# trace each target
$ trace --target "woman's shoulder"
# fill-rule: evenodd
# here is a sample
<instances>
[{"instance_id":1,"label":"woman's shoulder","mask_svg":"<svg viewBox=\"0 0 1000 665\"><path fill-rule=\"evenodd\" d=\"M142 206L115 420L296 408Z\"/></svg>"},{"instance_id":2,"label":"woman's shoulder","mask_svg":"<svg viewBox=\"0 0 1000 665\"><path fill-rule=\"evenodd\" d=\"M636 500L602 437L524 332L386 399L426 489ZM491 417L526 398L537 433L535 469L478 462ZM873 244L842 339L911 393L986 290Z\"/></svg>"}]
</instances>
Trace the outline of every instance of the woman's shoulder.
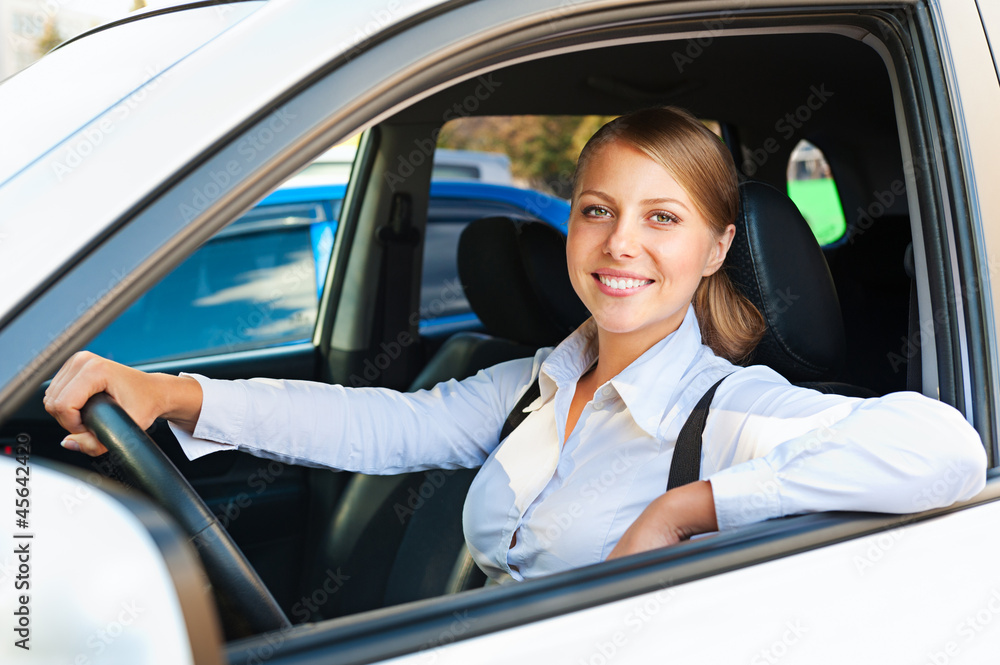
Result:
<instances>
[{"instance_id":1,"label":"woman's shoulder","mask_svg":"<svg viewBox=\"0 0 1000 665\"><path fill-rule=\"evenodd\" d=\"M794 385L778 372L766 365L737 365L708 351L695 364L697 371L688 384L691 391L702 394L716 382L720 382L713 399L713 406L742 411L751 411L765 403L815 397L821 395L817 391Z\"/></svg>"},{"instance_id":2,"label":"woman's shoulder","mask_svg":"<svg viewBox=\"0 0 1000 665\"><path fill-rule=\"evenodd\" d=\"M735 371L723 382L718 391L713 406L749 414L766 415L782 414L786 416L797 413L816 413L828 410L853 410L865 402L865 398L821 391L808 387L796 385L775 370L765 365L751 365L744 367L735 367Z\"/></svg>"},{"instance_id":3,"label":"woman's shoulder","mask_svg":"<svg viewBox=\"0 0 1000 665\"><path fill-rule=\"evenodd\" d=\"M785 377L770 367L765 365L749 365L745 366L731 365L734 368L730 380L731 384L757 382L770 386L795 387Z\"/></svg>"},{"instance_id":4,"label":"woman's shoulder","mask_svg":"<svg viewBox=\"0 0 1000 665\"><path fill-rule=\"evenodd\" d=\"M754 384L766 389L774 387L788 387L792 385L784 376L766 365L737 365L714 353L709 346L702 345L700 354L693 364L695 372L699 379L698 383L706 383L710 385L721 379L720 390L724 387L728 389L740 385Z\"/></svg>"},{"instance_id":5,"label":"woman's shoulder","mask_svg":"<svg viewBox=\"0 0 1000 665\"><path fill-rule=\"evenodd\" d=\"M745 409L757 401L770 390L790 387L789 382L782 376L767 366L759 365L743 366L735 364L713 353L709 347L703 345L692 361L676 389L673 399L679 400L680 405L692 406L713 386L717 384L712 401L713 408L724 403L727 408Z\"/></svg>"}]
</instances>

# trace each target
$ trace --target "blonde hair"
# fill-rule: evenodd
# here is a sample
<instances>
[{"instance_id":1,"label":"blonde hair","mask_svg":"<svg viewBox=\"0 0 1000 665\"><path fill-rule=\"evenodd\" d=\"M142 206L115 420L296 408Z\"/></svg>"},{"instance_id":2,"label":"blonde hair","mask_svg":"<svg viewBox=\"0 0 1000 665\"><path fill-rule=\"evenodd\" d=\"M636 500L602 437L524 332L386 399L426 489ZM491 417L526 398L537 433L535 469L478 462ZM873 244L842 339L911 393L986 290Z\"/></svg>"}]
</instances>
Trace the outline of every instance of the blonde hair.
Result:
<instances>
[{"instance_id":1,"label":"blonde hair","mask_svg":"<svg viewBox=\"0 0 1000 665\"><path fill-rule=\"evenodd\" d=\"M598 148L610 142L620 141L634 147L665 168L691 198L695 206L717 236L723 234L728 226L735 222L739 200L737 172L730 153L719 138L689 113L675 106L641 110L612 120L595 133L582 150L577 166L577 174L581 173ZM693 303L704 343L718 355L734 363L745 361L759 342L766 329L764 318L753 304L735 288L723 266L713 274L703 277L694 294ZM574 198L578 195L574 185Z\"/></svg>"}]
</instances>

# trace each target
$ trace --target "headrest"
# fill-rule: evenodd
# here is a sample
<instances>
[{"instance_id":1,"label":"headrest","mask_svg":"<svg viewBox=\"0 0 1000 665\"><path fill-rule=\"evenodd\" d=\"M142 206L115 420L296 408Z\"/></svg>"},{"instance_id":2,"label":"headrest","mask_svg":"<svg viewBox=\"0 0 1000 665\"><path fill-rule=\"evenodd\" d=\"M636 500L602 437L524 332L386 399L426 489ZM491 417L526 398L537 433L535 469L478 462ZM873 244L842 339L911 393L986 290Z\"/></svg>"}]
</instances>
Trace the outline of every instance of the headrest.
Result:
<instances>
[{"instance_id":1,"label":"headrest","mask_svg":"<svg viewBox=\"0 0 1000 665\"><path fill-rule=\"evenodd\" d=\"M458 246L458 271L466 295L473 310L491 334L527 345L540 347L558 344L588 317L589 313L577 296L568 277L565 237L557 230L548 224L505 217L488 217L471 222L462 232Z\"/></svg>"},{"instance_id":2,"label":"headrest","mask_svg":"<svg viewBox=\"0 0 1000 665\"><path fill-rule=\"evenodd\" d=\"M810 228L795 205L786 195L769 185L747 180L739 185L740 208L736 221L736 233L725 263L725 269L733 282L763 315L767 325L767 331L749 361L769 366L793 382L833 379L842 367L846 353L845 333L835 286L824 256Z\"/></svg>"}]
</instances>

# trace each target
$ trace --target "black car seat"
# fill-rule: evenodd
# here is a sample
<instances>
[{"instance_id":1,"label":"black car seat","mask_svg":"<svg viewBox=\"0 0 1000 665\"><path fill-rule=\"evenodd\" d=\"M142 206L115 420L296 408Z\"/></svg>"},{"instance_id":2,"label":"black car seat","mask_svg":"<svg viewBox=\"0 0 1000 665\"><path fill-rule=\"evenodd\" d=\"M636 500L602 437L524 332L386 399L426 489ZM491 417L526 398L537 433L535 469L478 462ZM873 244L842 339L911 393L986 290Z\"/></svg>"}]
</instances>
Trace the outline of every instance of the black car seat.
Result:
<instances>
[{"instance_id":1,"label":"black car seat","mask_svg":"<svg viewBox=\"0 0 1000 665\"><path fill-rule=\"evenodd\" d=\"M343 584L319 609L315 618L328 618L443 594L459 551L465 546L460 522L464 498L476 469L430 471L386 476L356 474L349 480L328 531L321 540L320 564L304 588L319 588L329 571L338 572ZM497 363L533 355L538 348L555 345L590 315L574 293L567 274L564 236L548 224L493 216L473 222L462 233L458 247L459 275L471 307L489 333L458 333L447 340L413 382L409 390L426 389L451 378L462 379ZM433 531L433 537L425 537L426 529Z\"/></svg>"},{"instance_id":2,"label":"black car seat","mask_svg":"<svg viewBox=\"0 0 1000 665\"><path fill-rule=\"evenodd\" d=\"M747 364L764 364L776 370L791 382L823 392L870 398L876 395L872 390L838 381L846 356L845 333L837 291L825 258L809 226L793 202L783 193L768 184L746 180L739 185L740 209L736 222L736 234L724 266L733 282L764 316L767 330Z\"/></svg>"}]
</instances>

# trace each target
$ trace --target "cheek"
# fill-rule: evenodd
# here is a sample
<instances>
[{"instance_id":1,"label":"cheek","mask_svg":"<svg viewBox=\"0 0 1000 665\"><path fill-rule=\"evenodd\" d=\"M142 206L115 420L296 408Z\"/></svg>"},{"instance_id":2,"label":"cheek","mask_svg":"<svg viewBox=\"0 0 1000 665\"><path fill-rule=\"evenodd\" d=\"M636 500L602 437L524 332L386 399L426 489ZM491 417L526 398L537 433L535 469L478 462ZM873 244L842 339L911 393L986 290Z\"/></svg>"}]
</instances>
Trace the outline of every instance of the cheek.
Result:
<instances>
[{"instance_id":1,"label":"cheek","mask_svg":"<svg viewBox=\"0 0 1000 665\"><path fill-rule=\"evenodd\" d=\"M661 245L657 253L659 266L665 275L669 275L673 281L686 283L690 282L696 284L700 281L706 266L710 252L703 243L669 243Z\"/></svg>"},{"instance_id":2,"label":"cheek","mask_svg":"<svg viewBox=\"0 0 1000 665\"><path fill-rule=\"evenodd\" d=\"M579 291L578 282L580 281L583 268L583 264L578 253L574 252L573 246L567 243L567 267L571 283L575 290Z\"/></svg>"},{"instance_id":3,"label":"cheek","mask_svg":"<svg viewBox=\"0 0 1000 665\"><path fill-rule=\"evenodd\" d=\"M585 234L580 231L576 225L571 224L568 231L566 247L566 254L567 262L571 275L586 262L589 244L586 240Z\"/></svg>"},{"instance_id":4,"label":"cheek","mask_svg":"<svg viewBox=\"0 0 1000 665\"><path fill-rule=\"evenodd\" d=\"M584 242L580 233L574 233L571 226L567 240L566 251L567 267L571 284L578 297L584 300L586 281L589 277L588 266L588 243Z\"/></svg>"}]
</instances>

